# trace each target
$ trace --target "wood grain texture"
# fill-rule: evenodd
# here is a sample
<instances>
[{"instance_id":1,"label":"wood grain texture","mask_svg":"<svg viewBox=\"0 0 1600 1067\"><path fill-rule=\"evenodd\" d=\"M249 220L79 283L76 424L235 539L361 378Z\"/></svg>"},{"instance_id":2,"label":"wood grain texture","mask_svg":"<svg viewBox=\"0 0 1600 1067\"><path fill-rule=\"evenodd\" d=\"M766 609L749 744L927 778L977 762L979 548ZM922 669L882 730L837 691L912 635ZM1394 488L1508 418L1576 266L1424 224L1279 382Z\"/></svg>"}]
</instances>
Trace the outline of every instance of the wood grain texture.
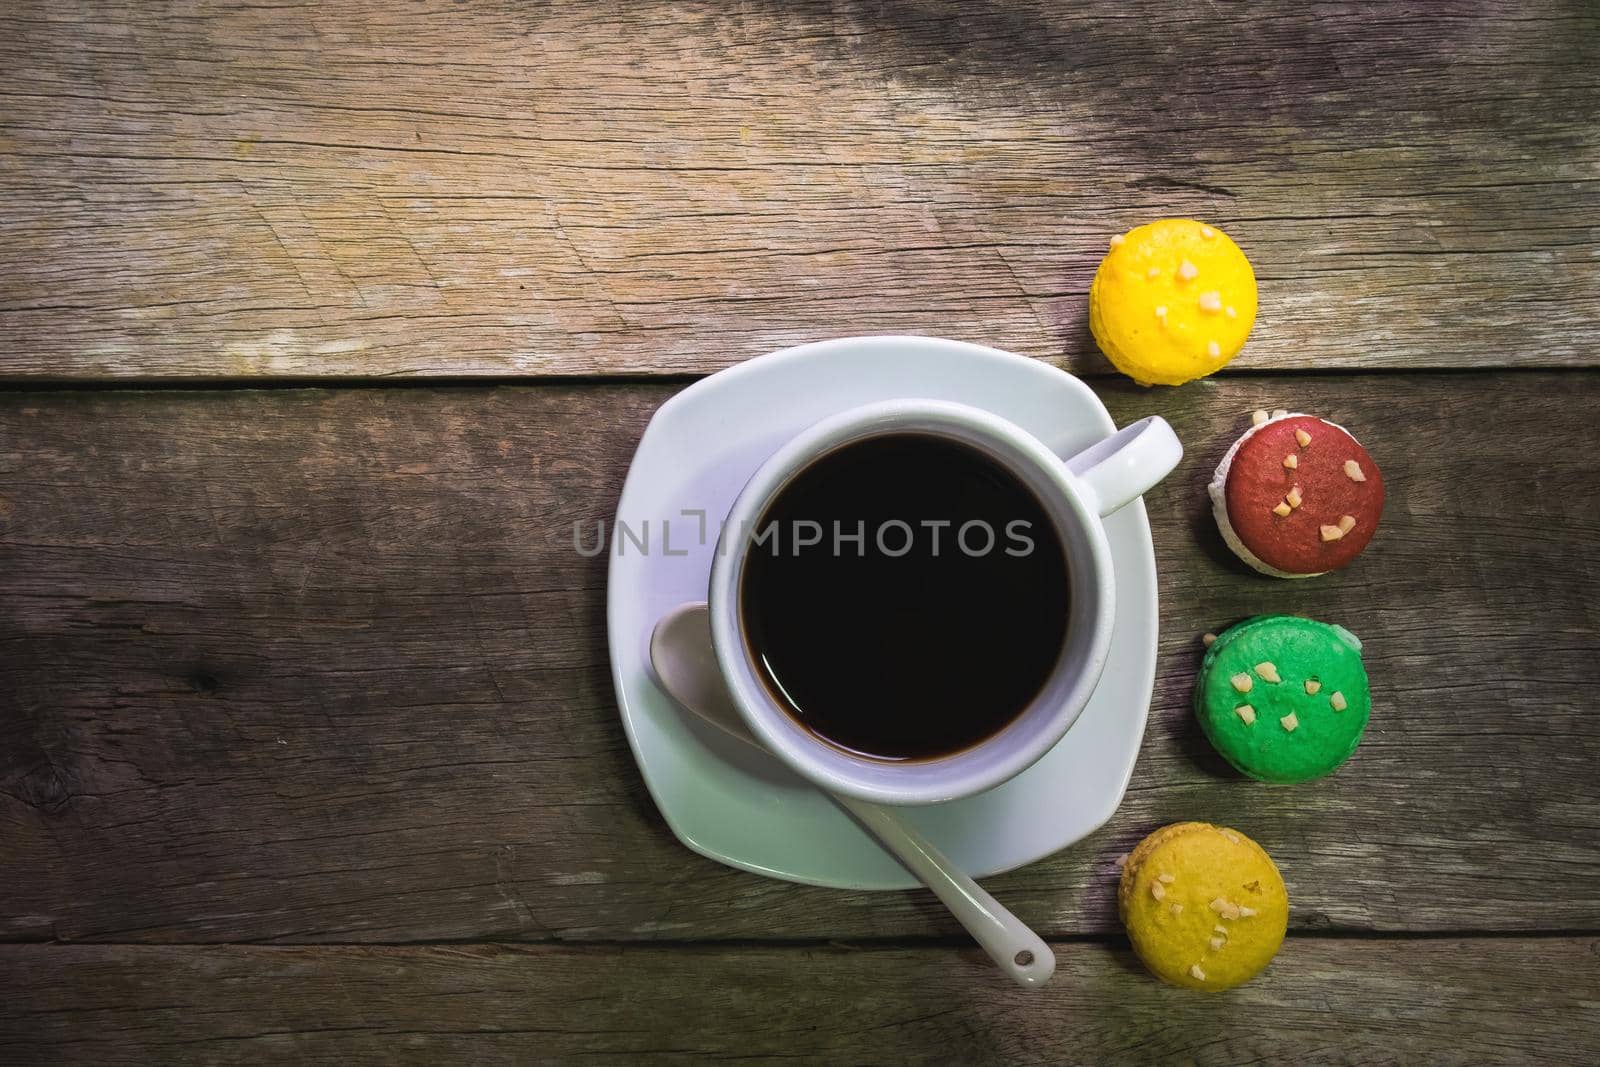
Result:
<instances>
[{"instance_id":1,"label":"wood grain texture","mask_svg":"<svg viewBox=\"0 0 1600 1067\"><path fill-rule=\"evenodd\" d=\"M1579 0L1502 4L1255 4L1231 17L1161 4L947 3L904 0L718 4L384 0L238 5L18 0L0 12L0 377L18 379L702 373L792 343L854 333L927 332L993 344L1090 373L1107 369L1085 331L1087 283L1111 233L1157 216L1198 215L1227 228L1252 255L1261 280L1263 316L1238 368L1395 368L1594 364L1600 225L1600 12Z\"/></svg>"},{"instance_id":2,"label":"wood grain texture","mask_svg":"<svg viewBox=\"0 0 1600 1067\"><path fill-rule=\"evenodd\" d=\"M297 941L949 937L959 931L925 893L849 894L769 882L701 859L674 841L645 793L618 723L604 646L604 561L574 554L570 523L609 516L636 436L669 387L569 384L547 387L0 393L0 853L0 936L12 940ZM1174 391L1101 390L1120 422L1154 410L1170 419L1190 450L1181 469L1148 498L1161 568L1163 633L1152 719L1129 795L1111 824L1075 848L989 884L1026 920L1053 934L1113 931L1115 859L1155 825L1193 817L1241 827L1262 842L1286 871L1296 930L1594 930L1600 911L1600 726L1592 712L1600 638L1600 563L1580 547L1600 542L1600 483L1593 466L1600 373L1572 372L1221 380ZM1373 724L1353 763L1323 782L1279 789L1237 779L1206 747L1188 708L1200 633L1266 610L1300 612L1347 625L1364 637L1377 700ZM1375 546L1346 573L1293 584L1251 575L1223 550L1201 487L1253 407L1316 410L1354 429L1383 465L1391 499Z\"/></svg>"},{"instance_id":3,"label":"wood grain texture","mask_svg":"<svg viewBox=\"0 0 1600 1067\"><path fill-rule=\"evenodd\" d=\"M1057 978L1036 994L1006 985L974 948L524 947L493 946L270 948L248 947L0 946L0 1052L22 1062L255 1064L265 1061L364 1063L692 1062L1061 1064L1066 1063L1593 1063L1600 1054L1600 942L1585 938L1357 942L1292 938L1264 978L1224 996L1204 996L1159 985L1144 974L1128 950L1093 944L1059 944Z\"/></svg>"}]
</instances>

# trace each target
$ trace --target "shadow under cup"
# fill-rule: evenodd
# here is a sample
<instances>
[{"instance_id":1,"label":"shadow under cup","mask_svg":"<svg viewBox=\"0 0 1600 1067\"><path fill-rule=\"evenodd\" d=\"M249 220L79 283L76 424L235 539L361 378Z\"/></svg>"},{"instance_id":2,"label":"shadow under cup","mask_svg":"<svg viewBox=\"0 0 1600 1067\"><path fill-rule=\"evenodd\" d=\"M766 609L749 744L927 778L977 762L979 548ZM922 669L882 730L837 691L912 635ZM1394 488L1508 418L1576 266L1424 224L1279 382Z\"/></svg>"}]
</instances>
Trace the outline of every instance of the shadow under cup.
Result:
<instances>
[{"instance_id":1,"label":"shadow under cup","mask_svg":"<svg viewBox=\"0 0 1600 1067\"><path fill-rule=\"evenodd\" d=\"M1017 774L1049 750L1080 712L1098 678L1110 629L1110 572L1100 523L1072 490L1063 462L1028 436L934 418L863 429L794 458L766 494L755 521L738 533L737 622L747 719L754 701L764 740L797 769L837 790L892 803L920 803L972 794Z\"/></svg>"}]
</instances>

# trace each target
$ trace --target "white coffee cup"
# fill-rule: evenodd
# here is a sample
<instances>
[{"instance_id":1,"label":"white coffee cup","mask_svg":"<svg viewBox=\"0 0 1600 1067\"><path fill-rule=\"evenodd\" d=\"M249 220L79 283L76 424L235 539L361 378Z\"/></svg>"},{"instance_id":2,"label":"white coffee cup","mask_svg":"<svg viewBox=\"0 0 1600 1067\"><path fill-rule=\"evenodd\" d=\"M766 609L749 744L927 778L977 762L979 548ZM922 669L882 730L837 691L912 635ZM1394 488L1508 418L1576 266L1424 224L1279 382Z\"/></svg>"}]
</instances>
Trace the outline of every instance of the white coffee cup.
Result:
<instances>
[{"instance_id":1,"label":"white coffee cup","mask_svg":"<svg viewBox=\"0 0 1600 1067\"><path fill-rule=\"evenodd\" d=\"M1112 632L1115 595L1111 557L1101 519L1140 496L1173 469L1183 452L1170 426L1160 417L1144 418L1070 458L1060 458L1033 435L1000 416L968 405L928 399L899 399L854 408L821 421L785 443L757 469L738 496L723 526L710 578L708 601L714 650L727 688L744 722L762 745L796 772L827 791L885 804L912 805L946 801L983 792L1027 769L1060 740L1085 707L1104 669ZM977 449L1007 469L1032 490L1055 527L1066 556L1072 593L1063 656L1033 701L1007 726L972 747L940 758L910 761L881 761L836 747L805 728L780 705L760 678L743 631L740 586L746 556L763 513L794 476L823 454L862 438L909 432L946 437Z\"/></svg>"}]
</instances>

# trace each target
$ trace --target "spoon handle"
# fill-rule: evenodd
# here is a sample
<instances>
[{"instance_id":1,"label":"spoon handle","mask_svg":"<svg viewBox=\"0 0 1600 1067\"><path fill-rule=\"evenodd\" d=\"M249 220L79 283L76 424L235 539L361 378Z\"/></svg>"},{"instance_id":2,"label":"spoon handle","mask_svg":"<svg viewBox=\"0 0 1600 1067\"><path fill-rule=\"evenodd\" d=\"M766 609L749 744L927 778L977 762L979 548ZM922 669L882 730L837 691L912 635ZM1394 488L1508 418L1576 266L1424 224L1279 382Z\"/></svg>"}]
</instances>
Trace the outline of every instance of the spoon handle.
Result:
<instances>
[{"instance_id":1,"label":"spoon handle","mask_svg":"<svg viewBox=\"0 0 1600 1067\"><path fill-rule=\"evenodd\" d=\"M1025 988L1040 988L1049 981L1056 967L1052 949L1034 932L959 869L892 810L863 801L834 794L833 798L876 837L896 858L931 889L1003 972Z\"/></svg>"},{"instance_id":2,"label":"spoon handle","mask_svg":"<svg viewBox=\"0 0 1600 1067\"><path fill-rule=\"evenodd\" d=\"M828 794L941 900L999 967L1017 983L1028 988L1042 987L1054 973L1055 959L1048 945L912 828L892 809L832 793ZM707 605L701 602L682 606L659 620L650 637L650 661L663 687L686 708L729 735L764 752L761 744L744 724L723 683L712 646Z\"/></svg>"}]
</instances>

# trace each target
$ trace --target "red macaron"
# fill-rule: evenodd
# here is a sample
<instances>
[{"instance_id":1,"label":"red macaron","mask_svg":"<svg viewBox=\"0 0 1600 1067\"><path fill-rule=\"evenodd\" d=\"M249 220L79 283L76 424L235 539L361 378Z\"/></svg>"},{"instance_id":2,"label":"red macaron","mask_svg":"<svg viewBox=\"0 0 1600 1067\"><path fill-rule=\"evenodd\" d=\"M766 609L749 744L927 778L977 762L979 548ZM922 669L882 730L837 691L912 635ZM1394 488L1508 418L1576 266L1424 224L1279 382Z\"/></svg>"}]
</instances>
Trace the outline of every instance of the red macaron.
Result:
<instances>
[{"instance_id":1,"label":"red macaron","mask_svg":"<svg viewBox=\"0 0 1600 1067\"><path fill-rule=\"evenodd\" d=\"M1225 541L1254 570L1280 577L1310 577L1343 567L1363 551L1376 532L1384 504L1384 484L1379 468L1365 448L1344 428L1311 415L1283 413L1263 421L1259 421L1236 442L1221 461L1210 487L1214 513Z\"/></svg>"}]
</instances>

